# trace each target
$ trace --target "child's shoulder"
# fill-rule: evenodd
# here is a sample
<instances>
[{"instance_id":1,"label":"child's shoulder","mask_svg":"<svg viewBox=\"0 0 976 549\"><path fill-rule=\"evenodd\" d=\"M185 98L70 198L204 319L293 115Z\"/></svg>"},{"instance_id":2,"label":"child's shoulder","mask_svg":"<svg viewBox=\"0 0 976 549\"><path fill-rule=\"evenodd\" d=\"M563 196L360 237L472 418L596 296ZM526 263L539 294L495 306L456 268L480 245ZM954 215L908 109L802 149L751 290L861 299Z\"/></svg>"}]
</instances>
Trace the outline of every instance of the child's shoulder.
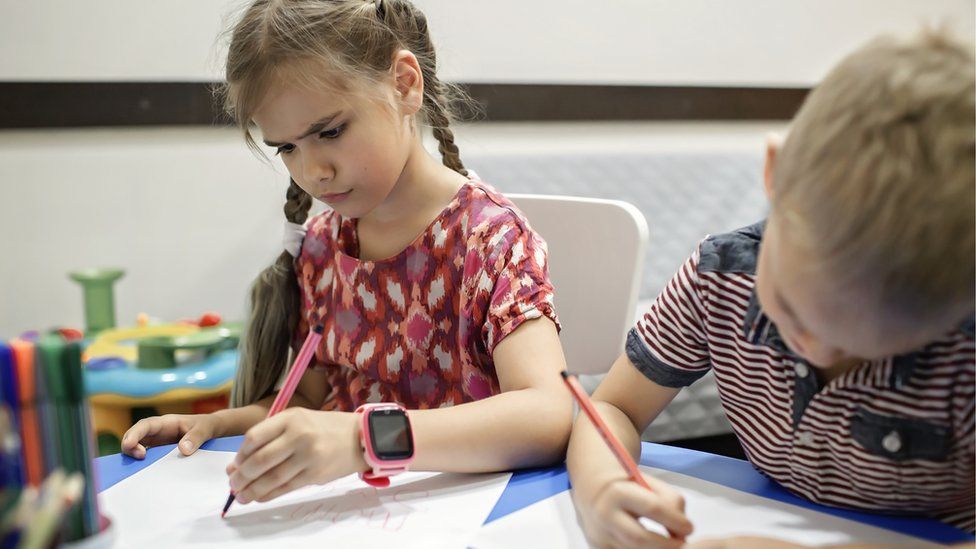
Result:
<instances>
[{"instance_id":1,"label":"child's shoulder","mask_svg":"<svg viewBox=\"0 0 976 549\"><path fill-rule=\"evenodd\" d=\"M466 234L470 236L485 237L512 232L524 232L531 231L524 215L513 202L491 185L477 179L473 179L460 190L458 197L458 207L455 213L455 220L459 223Z\"/></svg>"},{"instance_id":2,"label":"child's shoulder","mask_svg":"<svg viewBox=\"0 0 976 549\"><path fill-rule=\"evenodd\" d=\"M327 238L335 238L340 228L342 219L334 210L327 209L307 219L305 224L307 232L307 236L320 239Z\"/></svg>"},{"instance_id":3,"label":"child's shoulder","mask_svg":"<svg viewBox=\"0 0 976 549\"><path fill-rule=\"evenodd\" d=\"M765 221L761 221L754 224L726 233L711 235L702 240L697 251L697 272L701 274L709 272L755 274L759 248L765 228Z\"/></svg>"}]
</instances>

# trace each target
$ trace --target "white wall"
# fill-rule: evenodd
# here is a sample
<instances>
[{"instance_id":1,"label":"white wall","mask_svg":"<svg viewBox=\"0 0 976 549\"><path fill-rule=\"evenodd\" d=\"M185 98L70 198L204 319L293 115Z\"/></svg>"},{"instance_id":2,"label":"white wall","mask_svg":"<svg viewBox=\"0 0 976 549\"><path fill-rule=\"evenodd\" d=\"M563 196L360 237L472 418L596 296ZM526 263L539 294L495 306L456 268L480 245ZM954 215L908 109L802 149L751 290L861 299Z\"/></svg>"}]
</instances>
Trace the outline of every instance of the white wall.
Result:
<instances>
[{"instance_id":1,"label":"white wall","mask_svg":"<svg viewBox=\"0 0 976 549\"><path fill-rule=\"evenodd\" d=\"M61 326L84 327L81 289L67 277L68 271L91 267L122 267L128 274L115 285L118 324L132 326L139 311L167 320L196 316L213 309L229 319L242 319L248 284L280 252L286 175L279 163L268 165L257 159L245 146L236 130L229 128L148 128L119 130L7 131L0 134L0 341L25 330ZM459 146L468 166L477 169L487 160L523 155L669 154L724 151L761 157L764 133L783 129L781 124L764 122L752 124L600 123L544 125L534 124L481 124L456 128ZM501 189L518 189L518 180L493 181Z\"/></svg>"},{"instance_id":2,"label":"white wall","mask_svg":"<svg viewBox=\"0 0 976 549\"><path fill-rule=\"evenodd\" d=\"M948 22L962 35L972 38L974 31L974 3L970 0L494 0L416 0L428 15L440 54L444 79L469 82L805 85L813 84L845 53L878 33L912 31L925 22ZM221 50L215 39L231 14L244 3L240 0L98 0L93 2L0 0L0 80L86 80L205 81L220 77Z\"/></svg>"},{"instance_id":3,"label":"white wall","mask_svg":"<svg viewBox=\"0 0 976 549\"><path fill-rule=\"evenodd\" d=\"M129 271L116 290L118 319L128 325L141 310L166 319L197 315L208 308L239 319L250 279L278 253L285 177L253 158L234 130L201 128L123 130L0 131L0 338L31 328L82 324L81 291L65 275L73 269L95 266L120 266ZM879 31L913 30L923 20L946 18L970 38L973 33L974 8L971 0L801 0L789 1L557 0L418 0L429 15L447 78L471 82L555 82L806 85L814 83L843 53ZM0 0L0 80L115 80L206 81L219 77L220 55L214 39L237 0L100 0L93 2ZM700 146L759 146L762 129L722 138L713 126L617 125L560 127L540 134L536 127L502 125L479 136L477 127L459 132L463 152L506 145L524 153L543 147L591 151L599 147L647 147Z\"/></svg>"},{"instance_id":4,"label":"white wall","mask_svg":"<svg viewBox=\"0 0 976 549\"><path fill-rule=\"evenodd\" d=\"M285 179L254 158L233 129L180 129L37 131L0 131L0 302L0 340L32 328L59 326L83 327L81 288L67 277L68 271L90 267L122 267L128 274L115 285L118 324L131 326L140 311L168 320L198 316L208 309L239 320L244 308L247 283L279 252Z\"/></svg>"}]
</instances>

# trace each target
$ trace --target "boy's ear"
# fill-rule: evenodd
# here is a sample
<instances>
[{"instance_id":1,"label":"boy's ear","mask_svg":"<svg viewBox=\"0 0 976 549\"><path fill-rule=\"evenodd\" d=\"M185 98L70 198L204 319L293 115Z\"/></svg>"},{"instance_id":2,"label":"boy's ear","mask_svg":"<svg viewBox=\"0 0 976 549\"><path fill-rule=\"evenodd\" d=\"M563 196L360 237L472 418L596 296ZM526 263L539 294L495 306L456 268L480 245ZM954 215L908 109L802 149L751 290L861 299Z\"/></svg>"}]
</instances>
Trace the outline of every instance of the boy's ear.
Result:
<instances>
[{"instance_id":1,"label":"boy's ear","mask_svg":"<svg viewBox=\"0 0 976 549\"><path fill-rule=\"evenodd\" d=\"M777 156L783 141L783 137L775 133L771 133L766 135L766 148L764 172L764 189L769 201L772 202L774 193L773 182L773 178Z\"/></svg>"},{"instance_id":2,"label":"boy's ear","mask_svg":"<svg viewBox=\"0 0 976 549\"><path fill-rule=\"evenodd\" d=\"M424 86L423 75L416 56L408 50L399 50L394 56L391 69L394 80L396 99L404 115L413 115L420 111L423 103Z\"/></svg>"}]
</instances>

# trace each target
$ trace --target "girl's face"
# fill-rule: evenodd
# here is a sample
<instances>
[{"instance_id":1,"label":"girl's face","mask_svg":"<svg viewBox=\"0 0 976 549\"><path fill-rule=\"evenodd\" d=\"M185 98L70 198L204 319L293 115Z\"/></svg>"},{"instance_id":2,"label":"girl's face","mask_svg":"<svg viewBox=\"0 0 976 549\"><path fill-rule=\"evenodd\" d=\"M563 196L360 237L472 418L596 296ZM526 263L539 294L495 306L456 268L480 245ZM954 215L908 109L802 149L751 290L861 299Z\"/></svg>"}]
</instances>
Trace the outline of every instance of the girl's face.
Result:
<instances>
[{"instance_id":1,"label":"girl's face","mask_svg":"<svg viewBox=\"0 0 976 549\"><path fill-rule=\"evenodd\" d=\"M283 82L272 87L252 118L262 133L264 142L280 157L294 181L310 195L326 203L344 217L357 218L367 215L386 200L400 179L410 153L413 140L412 113L405 113L395 101L395 88L390 85L388 105L348 93L328 91L312 91Z\"/></svg>"}]
</instances>

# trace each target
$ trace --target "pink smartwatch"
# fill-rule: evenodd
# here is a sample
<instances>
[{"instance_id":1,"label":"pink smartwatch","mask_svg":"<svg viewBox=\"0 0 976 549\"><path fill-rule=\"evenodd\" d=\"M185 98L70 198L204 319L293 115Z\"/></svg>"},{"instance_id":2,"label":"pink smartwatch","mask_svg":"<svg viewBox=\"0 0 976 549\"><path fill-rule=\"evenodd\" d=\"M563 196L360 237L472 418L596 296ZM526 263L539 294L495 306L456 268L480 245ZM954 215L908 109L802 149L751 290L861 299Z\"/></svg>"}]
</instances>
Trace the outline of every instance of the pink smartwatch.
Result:
<instances>
[{"instance_id":1,"label":"pink smartwatch","mask_svg":"<svg viewBox=\"0 0 976 549\"><path fill-rule=\"evenodd\" d=\"M395 403L373 403L360 406L355 413L362 414L362 423L360 431L360 441L364 450L364 459L373 470L360 473L360 479L375 487L389 487L391 476L407 471L414 457L414 447L412 431L406 409Z\"/></svg>"}]
</instances>

